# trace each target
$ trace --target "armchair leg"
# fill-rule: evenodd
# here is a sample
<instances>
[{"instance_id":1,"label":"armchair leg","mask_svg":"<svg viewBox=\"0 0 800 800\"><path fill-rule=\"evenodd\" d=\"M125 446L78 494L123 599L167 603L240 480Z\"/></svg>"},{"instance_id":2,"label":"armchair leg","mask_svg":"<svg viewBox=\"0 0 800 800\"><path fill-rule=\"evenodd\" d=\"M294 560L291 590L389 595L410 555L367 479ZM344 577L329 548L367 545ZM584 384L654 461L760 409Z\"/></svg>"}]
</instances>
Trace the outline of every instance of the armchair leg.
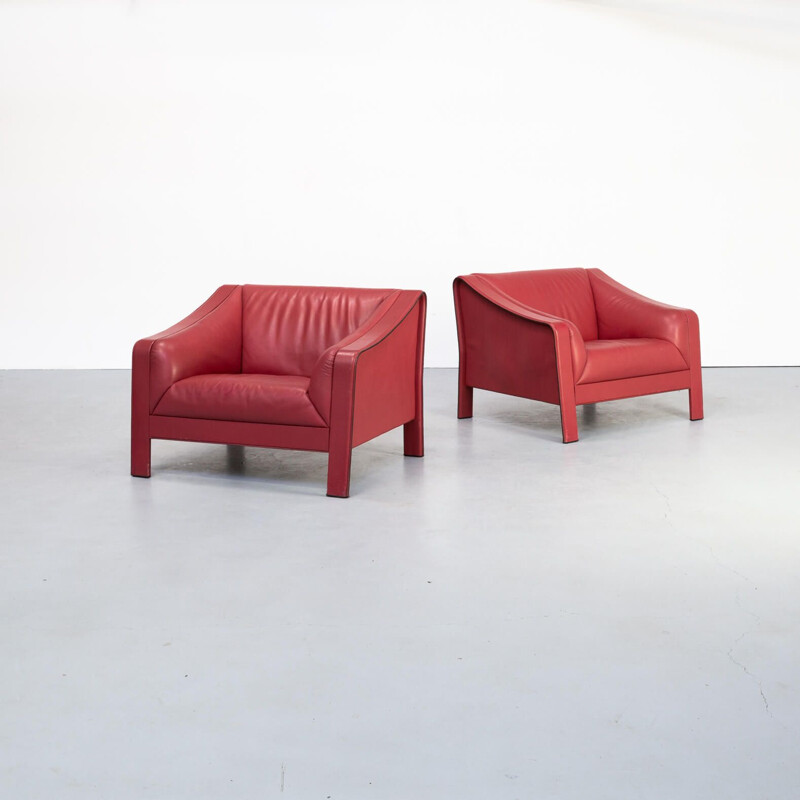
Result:
<instances>
[{"instance_id":1,"label":"armchair leg","mask_svg":"<svg viewBox=\"0 0 800 800\"><path fill-rule=\"evenodd\" d=\"M562 402L560 406L563 444L578 441L577 411L575 403L565 403L562 398Z\"/></svg>"},{"instance_id":2,"label":"armchair leg","mask_svg":"<svg viewBox=\"0 0 800 800\"><path fill-rule=\"evenodd\" d=\"M135 345L133 357L131 404L131 476L149 478L151 474L151 446L149 408L148 402L149 388L149 351L150 345L144 339ZM141 345L147 345L143 350Z\"/></svg>"},{"instance_id":3,"label":"armchair leg","mask_svg":"<svg viewBox=\"0 0 800 800\"><path fill-rule=\"evenodd\" d=\"M704 415L703 406L703 399L702 384L700 380L692 382L689 393L690 420L702 420Z\"/></svg>"},{"instance_id":4,"label":"armchair leg","mask_svg":"<svg viewBox=\"0 0 800 800\"><path fill-rule=\"evenodd\" d=\"M348 447L339 448L333 447L329 450L328 465L327 496L349 498L349 490L352 448Z\"/></svg>"},{"instance_id":5,"label":"armchair leg","mask_svg":"<svg viewBox=\"0 0 800 800\"><path fill-rule=\"evenodd\" d=\"M414 419L404 425L404 454L407 456L424 457L424 438L422 412L420 411Z\"/></svg>"},{"instance_id":6,"label":"armchair leg","mask_svg":"<svg viewBox=\"0 0 800 800\"><path fill-rule=\"evenodd\" d=\"M147 434L142 434L134 430L132 433L131 444L131 475L138 477L149 478L151 475L151 440Z\"/></svg>"},{"instance_id":7,"label":"armchair leg","mask_svg":"<svg viewBox=\"0 0 800 800\"><path fill-rule=\"evenodd\" d=\"M459 376L458 401L458 411L457 415L459 419L470 418L473 416L473 387L467 385L463 376L463 370L459 369Z\"/></svg>"}]
</instances>

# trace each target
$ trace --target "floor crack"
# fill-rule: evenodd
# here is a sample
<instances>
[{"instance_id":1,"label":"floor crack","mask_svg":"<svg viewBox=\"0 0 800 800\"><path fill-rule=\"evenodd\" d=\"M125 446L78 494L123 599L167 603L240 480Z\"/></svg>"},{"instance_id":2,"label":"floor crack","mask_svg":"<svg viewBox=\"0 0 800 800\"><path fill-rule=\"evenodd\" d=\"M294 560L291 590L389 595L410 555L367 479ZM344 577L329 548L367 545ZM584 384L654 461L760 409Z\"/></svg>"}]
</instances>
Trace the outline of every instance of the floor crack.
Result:
<instances>
[{"instance_id":1,"label":"floor crack","mask_svg":"<svg viewBox=\"0 0 800 800\"><path fill-rule=\"evenodd\" d=\"M761 680L748 669L743 663L739 661L733 656L733 652L736 646L744 637L748 635L752 631L744 631L733 643L729 649L727 654L730 661L737 666L750 678L757 684L761 698L765 708L765 711L770 718L775 718L770 709L768 700L764 692Z\"/></svg>"},{"instance_id":2,"label":"floor crack","mask_svg":"<svg viewBox=\"0 0 800 800\"><path fill-rule=\"evenodd\" d=\"M672 509L670 501L668 495L663 492L656 484L651 482L652 488L664 499L666 506L666 510L663 517L667 520L672 513Z\"/></svg>"},{"instance_id":3,"label":"floor crack","mask_svg":"<svg viewBox=\"0 0 800 800\"><path fill-rule=\"evenodd\" d=\"M734 569L720 560L710 545L703 543L707 547L712 558L717 564L730 572L748 583L753 584L752 580L743 574ZM738 601L738 594L737 599Z\"/></svg>"},{"instance_id":4,"label":"floor crack","mask_svg":"<svg viewBox=\"0 0 800 800\"><path fill-rule=\"evenodd\" d=\"M746 636L753 632L748 630L741 634L733 643L727 653L729 660L743 671L758 687L760 696L764 705L765 711L770 718L774 718L770 708L768 700L764 692L761 680L755 675L741 662L734 657L733 652L738 643ZM697 538L688 536L690 540L707 548L711 557L716 564L752 586L754 585L751 579L724 563L716 554L711 545ZM675 528L670 517L673 511L668 495L661 490L656 484L651 482L652 489L663 498L666 508L664 517L670 527ZM738 590L735 596L736 605L739 609L754 618L757 626L761 625L761 619L758 615L742 606Z\"/></svg>"}]
</instances>

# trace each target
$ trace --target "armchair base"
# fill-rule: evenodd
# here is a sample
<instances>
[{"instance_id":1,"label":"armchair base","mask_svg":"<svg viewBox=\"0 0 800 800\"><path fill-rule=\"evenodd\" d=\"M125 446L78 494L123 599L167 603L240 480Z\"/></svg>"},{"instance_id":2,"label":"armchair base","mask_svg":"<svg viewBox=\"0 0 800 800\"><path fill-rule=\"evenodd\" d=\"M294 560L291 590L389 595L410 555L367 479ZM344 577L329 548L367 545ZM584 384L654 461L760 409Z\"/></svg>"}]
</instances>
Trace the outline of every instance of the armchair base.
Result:
<instances>
[{"instance_id":1,"label":"armchair base","mask_svg":"<svg viewBox=\"0 0 800 800\"><path fill-rule=\"evenodd\" d=\"M149 478L151 473L150 462L151 439L156 439L232 445L239 445L329 453L328 466L327 496L348 498L352 448L347 446L338 449L330 446L328 428L290 426L172 417L150 416L149 435L134 431L131 459L131 474L135 477ZM418 457L425 455L422 437L422 415L404 424L404 455Z\"/></svg>"},{"instance_id":2,"label":"armchair base","mask_svg":"<svg viewBox=\"0 0 800 800\"><path fill-rule=\"evenodd\" d=\"M328 451L329 430L325 428L238 422L175 417L161 417L153 415L150 421L150 438L236 445L246 445L271 448L313 451Z\"/></svg>"},{"instance_id":3,"label":"armchair base","mask_svg":"<svg viewBox=\"0 0 800 800\"><path fill-rule=\"evenodd\" d=\"M561 413L563 443L578 442L577 406L688 389L690 406L690 419L694 421L703 419L703 400L701 383L693 384L691 372L687 370L679 372L631 378L620 380L578 385L574 390L574 396L560 397L560 402L551 404L559 405ZM499 391L490 385L468 386L459 382L458 418L467 418L472 416L472 403L473 387L490 391ZM527 399L551 402L542 398L520 393L516 395ZM513 394L507 391L501 391L505 394Z\"/></svg>"}]
</instances>

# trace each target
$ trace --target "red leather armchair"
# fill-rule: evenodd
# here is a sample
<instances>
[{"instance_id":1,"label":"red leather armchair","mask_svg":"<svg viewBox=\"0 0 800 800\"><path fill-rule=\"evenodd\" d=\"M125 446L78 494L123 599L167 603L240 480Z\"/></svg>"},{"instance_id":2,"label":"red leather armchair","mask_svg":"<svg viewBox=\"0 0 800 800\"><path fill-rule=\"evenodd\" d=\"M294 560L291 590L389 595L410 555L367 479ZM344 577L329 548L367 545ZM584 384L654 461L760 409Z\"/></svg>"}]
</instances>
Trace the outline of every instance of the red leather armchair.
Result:
<instances>
[{"instance_id":1,"label":"red leather armchair","mask_svg":"<svg viewBox=\"0 0 800 800\"><path fill-rule=\"evenodd\" d=\"M698 317L694 312L653 301L626 288L598 269L558 269L459 276L453 281L460 354L458 410L459 419L473 416L473 387L504 393L560 405L564 443L578 440L576 405L688 388L691 420L703 418L703 408Z\"/></svg>"},{"instance_id":2,"label":"red leather armchair","mask_svg":"<svg viewBox=\"0 0 800 800\"><path fill-rule=\"evenodd\" d=\"M420 291L288 286L225 285L219 288L200 308L171 328L137 342L133 348L131 470L133 476L150 477L151 439L170 439L329 452L327 494L348 497L352 448L403 424L405 455L423 456L422 376L426 296Z\"/></svg>"}]
</instances>

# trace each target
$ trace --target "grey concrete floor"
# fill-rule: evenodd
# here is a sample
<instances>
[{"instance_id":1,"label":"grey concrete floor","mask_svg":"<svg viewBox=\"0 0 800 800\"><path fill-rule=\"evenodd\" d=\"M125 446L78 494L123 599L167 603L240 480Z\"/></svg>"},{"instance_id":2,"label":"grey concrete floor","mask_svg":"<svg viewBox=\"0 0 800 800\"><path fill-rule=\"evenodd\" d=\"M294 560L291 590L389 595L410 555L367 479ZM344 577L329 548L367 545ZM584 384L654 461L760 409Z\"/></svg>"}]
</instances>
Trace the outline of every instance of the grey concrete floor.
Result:
<instances>
[{"instance_id":1,"label":"grey concrete floor","mask_svg":"<svg viewBox=\"0 0 800 800\"><path fill-rule=\"evenodd\" d=\"M455 420L456 371L426 370L426 458L404 459L398 430L356 450L350 500L325 498L325 455L155 442L152 480L128 476L128 379L125 371L0 372L0 565L0 797L17 799L394 798L621 800L629 798L779 800L800 798L800 457L800 369L706 369L706 421L689 423L686 392L603 404L579 412L580 443L561 445L557 408L477 391L474 420Z\"/></svg>"}]
</instances>

